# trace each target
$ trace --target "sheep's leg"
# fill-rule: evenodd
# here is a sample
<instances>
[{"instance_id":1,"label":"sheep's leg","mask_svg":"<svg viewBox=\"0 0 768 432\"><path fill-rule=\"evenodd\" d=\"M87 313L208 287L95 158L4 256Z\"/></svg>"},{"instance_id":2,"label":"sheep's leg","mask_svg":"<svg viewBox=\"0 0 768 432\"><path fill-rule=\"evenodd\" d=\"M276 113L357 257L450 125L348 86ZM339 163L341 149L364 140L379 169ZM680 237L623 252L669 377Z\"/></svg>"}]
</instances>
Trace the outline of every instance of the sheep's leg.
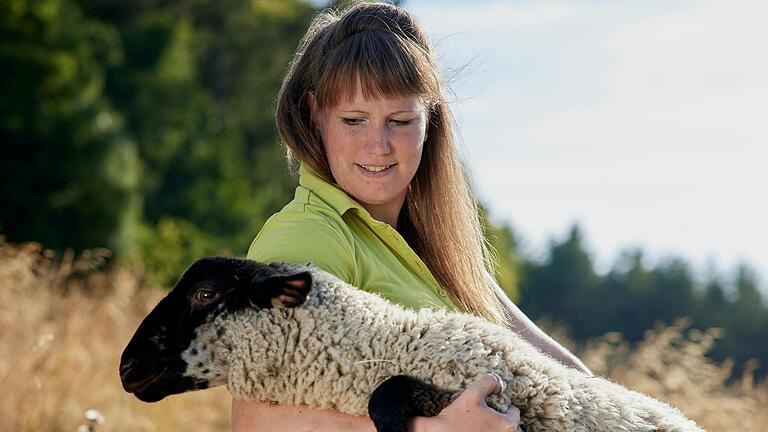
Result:
<instances>
[{"instance_id":1,"label":"sheep's leg","mask_svg":"<svg viewBox=\"0 0 768 432\"><path fill-rule=\"evenodd\" d=\"M368 406L368 412L378 432L407 432L407 423L410 418L417 416L435 416L453 400L453 392L441 389L433 385L405 375L398 375L390 378L378 386L371 395Z\"/></svg>"}]
</instances>

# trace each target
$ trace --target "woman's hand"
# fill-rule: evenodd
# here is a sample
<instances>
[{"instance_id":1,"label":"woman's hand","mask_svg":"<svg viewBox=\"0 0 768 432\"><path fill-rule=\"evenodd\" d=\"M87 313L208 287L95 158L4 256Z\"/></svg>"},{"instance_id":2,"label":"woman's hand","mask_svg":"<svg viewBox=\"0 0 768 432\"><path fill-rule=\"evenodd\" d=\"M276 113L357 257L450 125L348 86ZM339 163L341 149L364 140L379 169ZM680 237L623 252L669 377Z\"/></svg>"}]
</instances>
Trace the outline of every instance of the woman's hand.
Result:
<instances>
[{"instance_id":1,"label":"woman's hand","mask_svg":"<svg viewBox=\"0 0 768 432\"><path fill-rule=\"evenodd\" d=\"M412 419L409 423L409 432L470 431L485 431L514 432L519 431L520 410L512 405L506 413L500 413L485 404L486 396L503 392L504 383L496 374L489 374L477 380L464 391L456 400L446 407L436 417L419 417Z\"/></svg>"}]
</instances>

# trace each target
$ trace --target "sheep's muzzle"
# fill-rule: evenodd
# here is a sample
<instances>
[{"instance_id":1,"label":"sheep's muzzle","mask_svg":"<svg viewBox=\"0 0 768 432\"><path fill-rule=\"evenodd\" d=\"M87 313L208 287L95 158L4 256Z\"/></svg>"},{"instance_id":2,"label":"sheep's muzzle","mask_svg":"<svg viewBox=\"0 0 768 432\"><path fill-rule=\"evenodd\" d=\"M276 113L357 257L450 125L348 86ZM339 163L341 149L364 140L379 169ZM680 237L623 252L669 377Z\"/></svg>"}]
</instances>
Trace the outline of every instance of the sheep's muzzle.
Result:
<instances>
[{"instance_id":1,"label":"sheep's muzzle","mask_svg":"<svg viewBox=\"0 0 768 432\"><path fill-rule=\"evenodd\" d=\"M153 359L149 357L138 358L127 355L127 349L120 364L120 375L122 384L125 391L133 394L139 399L145 402L156 402L170 395L193 390L203 389L208 387L207 381L192 378L183 375L183 369L157 358Z\"/></svg>"}]
</instances>

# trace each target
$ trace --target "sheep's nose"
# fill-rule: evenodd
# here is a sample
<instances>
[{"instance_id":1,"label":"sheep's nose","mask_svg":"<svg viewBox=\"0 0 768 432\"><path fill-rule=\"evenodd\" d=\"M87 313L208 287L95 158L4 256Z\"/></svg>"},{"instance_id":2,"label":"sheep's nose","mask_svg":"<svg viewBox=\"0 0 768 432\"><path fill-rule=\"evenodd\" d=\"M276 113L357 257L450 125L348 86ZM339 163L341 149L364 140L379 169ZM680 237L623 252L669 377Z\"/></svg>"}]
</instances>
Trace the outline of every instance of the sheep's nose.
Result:
<instances>
[{"instance_id":1,"label":"sheep's nose","mask_svg":"<svg viewBox=\"0 0 768 432\"><path fill-rule=\"evenodd\" d=\"M124 390L130 393L134 393L140 391L159 378L166 372L165 368L159 369L154 367L155 365L131 358L121 362L120 369L120 374L121 380Z\"/></svg>"},{"instance_id":2,"label":"sheep's nose","mask_svg":"<svg viewBox=\"0 0 768 432\"><path fill-rule=\"evenodd\" d=\"M133 359L129 359L129 360L121 362L120 368L119 369L120 375L122 380L125 381L128 375L131 373L135 366L135 363Z\"/></svg>"}]
</instances>

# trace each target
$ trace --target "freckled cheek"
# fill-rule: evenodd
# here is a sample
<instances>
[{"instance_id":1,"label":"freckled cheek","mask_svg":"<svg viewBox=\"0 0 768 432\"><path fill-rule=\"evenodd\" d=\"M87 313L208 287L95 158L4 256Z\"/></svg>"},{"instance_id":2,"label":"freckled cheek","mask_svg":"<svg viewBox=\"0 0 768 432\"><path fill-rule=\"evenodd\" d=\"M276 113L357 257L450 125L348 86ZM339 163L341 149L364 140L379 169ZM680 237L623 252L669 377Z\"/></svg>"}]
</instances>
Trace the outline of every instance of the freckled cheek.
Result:
<instances>
[{"instance_id":1,"label":"freckled cheek","mask_svg":"<svg viewBox=\"0 0 768 432\"><path fill-rule=\"evenodd\" d=\"M402 140L400 142L400 154L406 158L410 165L415 165L417 166L420 160L423 149L425 135L417 129L401 136Z\"/></svg>"},{"instance_id":2,"label":"freckled cheek","mask_svg":"<svg viewBox=\"0 0 768 432\"><path fill-rule=\"evenodd\" d=\"M327 158L332 169L340 169L345 168L349 169L348 165L354 162L356 149L355 144L349 140L339 139L334 139L331 137L330 144L325 146Z\"/></svg>"},{"instance_id":3,"label":"freckled cheek","mask_svg":"<svg viewBox=\"0 0 768 432\"><path fill-rule=\"evenodd\" d=\"M395 141L403 152L420 152L425 139L425 135L422 130L415 128L397 132L392 135L393 140Z\"/></svg>"}]
</instances>

